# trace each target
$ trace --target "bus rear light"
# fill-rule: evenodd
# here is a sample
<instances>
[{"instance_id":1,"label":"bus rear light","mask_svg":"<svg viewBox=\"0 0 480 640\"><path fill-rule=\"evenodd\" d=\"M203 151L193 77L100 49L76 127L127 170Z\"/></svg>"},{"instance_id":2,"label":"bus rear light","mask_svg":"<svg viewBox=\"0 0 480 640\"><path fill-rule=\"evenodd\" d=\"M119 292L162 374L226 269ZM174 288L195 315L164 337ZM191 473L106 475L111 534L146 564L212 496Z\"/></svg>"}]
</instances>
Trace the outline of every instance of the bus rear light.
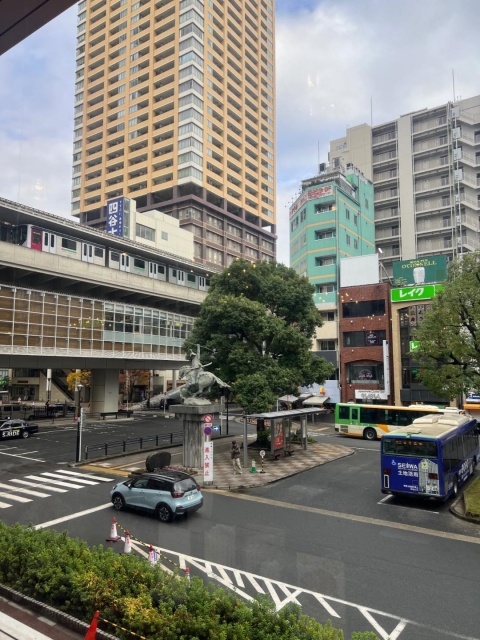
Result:
<instances>
[{"instance_id":1,"label":"bus rear light","mask_svg":"<svg viewBox=\"0 0 480 640\"><path fill-rule=\"evenodd\" d=\"M389 475L384 475L384 488L388 489L389 487Z\"/></svg>"},{"instance_id":2,"label":"bus rear light","mask_svg":"<svg viewBox=\"0 0 480 640\"><path fill-rule=\"evenodd\" d=\"M429 473L428 476L429 479L433 479L438 480L438 474L436 473Z\"/></svg>"},{"instance_id":3,"label":"bus rear light","mask_svg":"<svg viewBox=\"0 0 480 640\"><path fill-rule=\"evenodd\" d=\"M385 468L384 467L383 472L386 475L390 475L391 473L391 469Z\"/></svg>"}]
</instances>

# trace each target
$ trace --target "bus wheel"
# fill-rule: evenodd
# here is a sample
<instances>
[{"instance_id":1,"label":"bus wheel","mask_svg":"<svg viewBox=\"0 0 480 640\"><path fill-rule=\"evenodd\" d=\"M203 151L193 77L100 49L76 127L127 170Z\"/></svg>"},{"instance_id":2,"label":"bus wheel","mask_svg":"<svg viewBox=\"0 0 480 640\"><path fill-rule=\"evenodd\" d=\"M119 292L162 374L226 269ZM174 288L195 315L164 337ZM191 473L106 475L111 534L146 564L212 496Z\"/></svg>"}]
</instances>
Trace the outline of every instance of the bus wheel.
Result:
<instances>
[{"instance_id":1,"label":"bus wheel","mask_svg":"<svg viewBox=\"0 0 480 640\"><path fill-rule=\"evenodd\" d=\"M456 475L453 480L453 488L452 493L453 497L456 497L458 494L458 479Z\"/></svg>"},{"instance_id":2,"label":"bus wheel","mask_svg":"<svg viewBox=\"0 0 480 640\"><path fill-rule=\"evenodd\" d=\"M366 440L373 441L377 439L377 434L375 429L371 428L367 428L366 430L365 428L363 435Z\"/></svg>"}]
</instances>

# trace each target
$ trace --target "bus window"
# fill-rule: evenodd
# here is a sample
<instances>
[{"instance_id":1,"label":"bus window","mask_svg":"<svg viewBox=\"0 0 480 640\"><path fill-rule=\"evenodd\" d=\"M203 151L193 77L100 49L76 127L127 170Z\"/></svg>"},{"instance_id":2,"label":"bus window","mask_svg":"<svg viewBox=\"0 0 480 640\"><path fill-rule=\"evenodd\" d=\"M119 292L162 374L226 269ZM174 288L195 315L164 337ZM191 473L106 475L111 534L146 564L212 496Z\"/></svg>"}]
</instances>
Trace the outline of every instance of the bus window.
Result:
<instances>
[{"instance_id":1,"label":"bus window","mask_svg":"<svg viewBox=\"0 0 480 640\"><path fill-rule=\"evenodd\" d=\"M359 408L352 408L351 411L351 419L354 421L358 422L359 418Z\"/></svg>"},{"instance_id":2,"label":"bus window","mask_svg":"<svg viewBox=\"0 0 480 640\"><path fill-rule=\"evenodd\" d=\"M346 406L340 406L339 409L339 419L344 419L348 420L350 416L350 407Z\"/></svg>"}]
</instances>

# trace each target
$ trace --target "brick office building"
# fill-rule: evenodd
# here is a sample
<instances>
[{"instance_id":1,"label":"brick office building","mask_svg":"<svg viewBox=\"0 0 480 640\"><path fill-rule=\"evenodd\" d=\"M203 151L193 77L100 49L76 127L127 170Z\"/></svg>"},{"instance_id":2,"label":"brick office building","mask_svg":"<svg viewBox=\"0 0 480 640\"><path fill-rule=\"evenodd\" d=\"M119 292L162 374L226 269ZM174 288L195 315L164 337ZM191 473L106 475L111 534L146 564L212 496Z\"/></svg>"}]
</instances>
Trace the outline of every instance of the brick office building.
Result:
<instances>
[{"instance_id":1,"label":"brick office building","mask_svg":"<svg viewBox=\"0 0 480 640\"><path fill-rule=\"evenodd\" d=\"M340 291L340 316L339 320L340 338L340 363L341 397L342 402L367 402L385 404L394 404L392 347L390 283L342 287ZM385 358L383 340L388 340L387 357ZM390 391L388 394L388 378L390 382ZM388 367L387 376L384 367Z\"/></svg>"}]
</instances>

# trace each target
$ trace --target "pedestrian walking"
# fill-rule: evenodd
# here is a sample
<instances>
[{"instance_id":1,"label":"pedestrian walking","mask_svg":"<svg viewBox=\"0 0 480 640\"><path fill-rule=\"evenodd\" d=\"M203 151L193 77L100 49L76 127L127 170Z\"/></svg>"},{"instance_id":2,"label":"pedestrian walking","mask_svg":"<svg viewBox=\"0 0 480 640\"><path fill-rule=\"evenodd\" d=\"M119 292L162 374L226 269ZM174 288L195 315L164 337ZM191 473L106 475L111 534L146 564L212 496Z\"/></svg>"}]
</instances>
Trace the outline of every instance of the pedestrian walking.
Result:
<instances>
[{"instance_id":1,"label":"pedestrian walking","mask_svg":"<svg viewBox=\"0 0 480 640\"><path fill-rule=\"evenodd\" d=\"M231 450L231 454L233 470L234 474L238 473L242 475L242 471L240 461L240 447L236 441L232 441Z\"/></svg>"}]
</instances>

